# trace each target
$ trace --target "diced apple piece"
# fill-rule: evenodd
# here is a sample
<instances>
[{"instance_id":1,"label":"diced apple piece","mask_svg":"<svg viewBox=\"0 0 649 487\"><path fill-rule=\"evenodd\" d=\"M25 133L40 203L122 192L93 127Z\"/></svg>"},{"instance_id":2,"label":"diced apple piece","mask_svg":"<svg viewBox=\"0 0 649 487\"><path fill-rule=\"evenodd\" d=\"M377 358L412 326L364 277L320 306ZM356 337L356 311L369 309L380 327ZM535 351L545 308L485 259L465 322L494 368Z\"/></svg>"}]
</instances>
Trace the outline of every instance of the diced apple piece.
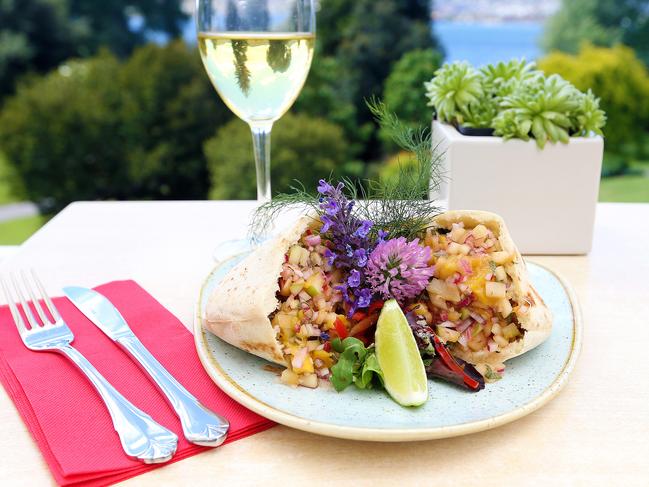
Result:
<instances>
[{"instance_id":1,"label":"diced apple piece","mask_svg":"<svg viewBox=\"0 0 649 487\"><path fill-rule=\"evenodd\" d=\"M490 255L495 264L500 265L507 263L513 260L513 255L506 251L497 251L495 252L494 252Z\"/></svg>"},{"instance_id":2,"label":"diced apple piece","mask_svg":"<svg viewBox=\"0 0 649 487\"><path fill-rule=\"evenodd\" d=\"M447 301L455 302L459 302L461 299L459 288L455 285L447 283L439 279L433 278L427 287L427 290L430 296L431 301L434 301L432 296L438 296Z\"/></svg>"},{"instance_id":3,"label":"diced apple piece","mask_svg":"<svg viewBox=\"0 0 649 487\"><path fill-rule=\"evenodd\" d=\"M460 336L459 332L455 330L443 327L438 325L436 328L437 335L445 342L457 342Z\"/></svg>"},{"instance_id":4,"label":"diced apple piece","mask_svg":"<svg viewBox=\"0 0 649 487\"><path fill-rule=\"evenodd\" d=\"M455 242L463 244L467 233L465 229L458 225L453 225L451 232L449 234L450 239Z\"/></svg>"},{"instance_id":5,"label":"diced apple piece","mask_svg":"<svg viewBox=\"0 0 649 487\"><path fill-rule=\"evenodd\" d=\"M513 310L511 305L508 299L504 298L499 301L498 305L498 309L502 317L505 318L511 314Z\"/></svg>"},{"instance_id":6,"label":"diced apple piece","mask_svg":"<svg viewBox=\"0 0 649 487\"><path fill-rule=\"evenodd\" d=\"M483 333L486 335L484 336L489 336L491 333L493 323L490 321L486 321L484 325L483 326Z\"/></svg>"},{"instance_id":7,"label":"diced apple piece","mask_svg":"<svg viewBox=\"0 0 649 487\"><path fill-rule=\"evenodd\" d=\"M283 313L277 313L274 318L279 326L283 329L289 329L293 330L296 324L299 322L297 317L293 316Z\"/></svg>"},{"instance_id":8,"label":"diced apple piece","mask_svg":"<svg viewBox=\"0 0 649 487\"><path fill-rule=\"evenodd\" d=\"M469 246L465 244L459 244L455 242L450 242L447 248L447 252L452 255L467 255L470 251L471 250L470 246Z\"/></svg>"},{"instance_id":9,"label":"diced apple piece","mask_svg":"<svg viewBox=\"0 0 649 487\"><path fill-rule=\"evenodd\" d=\"M282 373L280 377L281 382L289 385L296 386L298 385L299 381L299 377L296 373L289 369L285 369Z\"/></svg>"},{"instance_id":10,"label":"diced apple piece","mask_svg":"<svg viewBox=\"0 0 649 487\"><path fill-rule=\"evenodd\" d=\"M501 327L499 323L494 323L492 326L491 332L495 335L502 335L502 331Z\"/></svg>"},{"instance_id":11,"label":"diced apple piece","mask_svg":"<svg viewBox=\"0 0 649 487\"><path fill-rule=\"evenodd\" d=\"M429 293L429 296L433 305L438 308L440 309L447 310L448 306L447 307L446 302L441 296L434 294Z\"/></svg>"},{"instance_id":12,"label":"diced apple piece","mask_svg":"<svg viewBox=\"0 0 649 487\"><path fill-rule=\"evenodd\" d=\"M321 255L316 252L311 252L310 256L310 260L312 264L318 266L322 265L322 259Z\"/></svg>"},{"instance_id":13,"label":"diced apple piece","mask_svg":"<svg viewBox=\"0 0 649 487\"><path fill-rule=\"evenodd\" d=\"M301 367L293 367L293 371L297 373L298 374L306 374L313 373L314 371L314 367L313 360L310 355L307 355L303 362Z\"/></svg>"},{"instance_id":14,"label":"diced apple piece","mask_svg":"<svg viewBox=\"0 0 649 487\"><path fill-rule=\"evenodd\" d=\"M486 296L492 298L506 298L506 284L499 282L488 281L485 285Z\"/></svg>"},{"instance_id":15,"label":"diced apple piece","mask_svg":"<svg viewBox=\"0 0 649 487\"><path fill-rule=\"evenodd\" d=\"M497 280L503 282L507 280L507 275L505 270L503 266L497 266L494 273Z\"/></svg>"},{"instance_id":16,"label":"diced apple piece","mask_svg":"<svg viewBox=\"0 0 649 487\"><path fill-rule=\"evenodd\" d=\"M300 281L293 283L290 287L290 291L291 295L295 295L299 294L302 290L304 285L304 281L300 280Z\"/></svg>"},{"instance_id":17,"label":"diced apple piece","mask_svg":"<svg viewBox=\"0 0 649 487\"><path fill-rule=\"evenodd\" d=\"M329 312L331 313L328 313L324 321L325 327L325 329L329 329L333 327L336 319L337 319L337 314L333 312Z\"/></svg>"},{"instance_id":18,"label":"diced apple piece","mask_svg":"<svg viewBox=\"0 0 649 487\"><path fill-rule=\"evenodd\" d=\"M288 256L288 261L290 264L297 265L299 264L302 254L301 250L303 249L298 245L294 245L289 249Z\"/></svg>"},{"instance_id":19,"label":"diced apple piece","mask_svg":"<svg viewBox=\"0 0 649 487\"><path fill-rule=\"evenodd\" d=\"M308 263L310 254L308 250L302 247L300 247L300 253L299 264L301 267L305 267Z\"/></svg>"},{"instance_id":20,"label":"diced apple piece","mask_svg":"<svg viewBox=\"0 0 649 487\"><path fill-rule=\"evenodd\" d=\"M480 224L479 223L472 231L473 236L476 240L481 239L487 236L488 235L488 231L486 227L484 225Z\"/></svg>"},{"instance_id":21,"label":"diced apple piece","mask_svg":"<svg viewBox=\"0 0 649 487\"><path fill-rule=\"evenodd\" d=\"M485 348L487 344L487 339L483 333L479 333L474 335L468 343L468 347L472 350L477 352Z\"/></svg>"},{"instance_id":22,"label":"diced apple piece","mask_svg":"<svg viewBox=\"0 0 649 487\"><path fill-rule=\"evenodd\" d=\"M333 360L330 353L324 350L316 350L312 352L312 355L314 359L318 359L322 361L326 367L330 367L333 363Z\"/></svg>"},{"instance_id":23,"label":"diced apple piece","mask_svg":"<svg viewBox=\"0 0 649 487\"><path fill-rule=\"evenodd\" d=\"M284 297L289 297L291 294L290 288L293 282L289 279L288 279L286 280L285 280L281 288L280 289L280 294Z\"/></svg>"},{"instance_id":24,"label":"diced apple piece","mask_svg":"<svg viewBox=\"0 0 649 487\"><path fill-rule=\"evenodd\" d=\"M299 384L306 387L313 388L317 388L318 384L318 380L317 375L313 373L309 373L299 377Z\"/></svg>"},{"instance_id":25,"label":"diced apple piece","mask_svg":"<svg viewBox=\"0 0 649 487\"><path fill-rule=\"evenodd\" d=\"M509 341L510 341L520 335L520 332L518 328L515 323L510 323L510 324L503 328L502 330L502 334L505 339Z\"/></svg>"},{"instance_id":26,"label":"diced apple piece","mask_svg":"<svg viewBox=\"0 0 649 487\"><path fill-rule=\"evenodd\" d=\"M460 314L460 313L455 310L449 310L448 315L448 320L454 322L459 320L461 315Z\"/></svg>"},{"instance_id":27,"label":"diced apple piece","mask_svg":"<svg viewBox=\"0 0 649 487\"><path fill-rule=\"evenodd\" d=\"M323 287L323 279L322 274L318 273L310 276L305 283L304 286L305 291L312 297L314 297L322 293Z\"/></svg>"}]
</instances>

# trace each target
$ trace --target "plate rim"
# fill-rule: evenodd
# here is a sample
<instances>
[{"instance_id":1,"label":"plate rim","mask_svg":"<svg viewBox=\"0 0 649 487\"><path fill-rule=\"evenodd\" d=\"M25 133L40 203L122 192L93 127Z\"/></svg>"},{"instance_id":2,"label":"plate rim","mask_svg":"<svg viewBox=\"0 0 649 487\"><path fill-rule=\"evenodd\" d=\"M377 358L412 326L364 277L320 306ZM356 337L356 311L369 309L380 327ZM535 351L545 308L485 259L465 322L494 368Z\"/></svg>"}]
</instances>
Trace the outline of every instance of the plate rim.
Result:
<instances>
[{"instance_id":1,"label":"plate rim","mask_svg":"<svg viewBox=\"0 0 649 487\"><path fill-rule=\"evenodd\" d=\"M544 265L526 259L526 261L543 269L556 277L566 292L573 312L573 337L569 356L555 380L540 394L531 401L511 411L489 418L455 425L424 428L398 428L390 429L344 426L310 420L276 408L255 397L229 376L209 351L206 340L207 331L203 329L200 311L203 294L210 277L225 261L221 261L214 267L203 281L195 308L193 328L195 345L201 364L210 377L219 388L238 403L260 415L277 423L306 432L344 439L384 442L419 441L454 437L488 430L517 420L541 408L555 397L563 389L575 367L582 347L583 335L582 313L575 291L562 275ZM227 261L237 256L231 256Z\"/></svg>"}]
</instances>

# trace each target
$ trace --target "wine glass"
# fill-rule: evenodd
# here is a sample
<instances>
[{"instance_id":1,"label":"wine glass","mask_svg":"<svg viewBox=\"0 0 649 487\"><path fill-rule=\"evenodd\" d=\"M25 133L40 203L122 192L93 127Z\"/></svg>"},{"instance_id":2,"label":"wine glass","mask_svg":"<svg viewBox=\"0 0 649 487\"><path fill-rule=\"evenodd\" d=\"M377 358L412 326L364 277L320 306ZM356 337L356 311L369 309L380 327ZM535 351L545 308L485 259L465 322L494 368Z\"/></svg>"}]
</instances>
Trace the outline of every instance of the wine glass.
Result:
<instances>
[{"instance_id":1,"label":"wine glass","mask_svg":"<svg viewBox=\"0 0 649 487\"><path fill-rule=\"evenodd\" d=\"M259 204L271 199L270 177L270 135L272 126L292 105L302 88L311 65L315 41L315 0L197 0L197 25L199 49L204 66L212 83L227 106L240 118L249 124L252 133L257 180L257 197Z\"/></svg>"}]
</instances>

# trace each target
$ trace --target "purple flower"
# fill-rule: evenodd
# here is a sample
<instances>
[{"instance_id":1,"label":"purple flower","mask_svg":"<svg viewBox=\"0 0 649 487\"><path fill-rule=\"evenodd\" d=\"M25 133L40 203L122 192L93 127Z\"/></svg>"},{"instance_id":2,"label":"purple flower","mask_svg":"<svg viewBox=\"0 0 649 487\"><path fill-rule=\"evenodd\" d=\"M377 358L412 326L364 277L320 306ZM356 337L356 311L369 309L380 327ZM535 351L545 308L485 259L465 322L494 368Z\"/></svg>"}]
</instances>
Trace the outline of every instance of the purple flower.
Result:
<instances>
[{"instance_id":1,"label":"purple flower","mask_svg":"<svg viewBox=\"0 0 649 487\"><path fill-rule=\"evenodd\" d=\"M338 255L330 250L331 249L326 249L324 255L327 260L328 264L331 266L333 265L337 256Z\"/></svg>"},{"instance_id":2,"label":"purple flower","mask_svg":"<svg viewBox=\"0 0 649 487\"><path fill-rule=\"evenodd\" d=\"M331 216L335 216L340 210L340 206L338 202L334 200L330 200L322 204L324 210L327 215Z\"/></svg>"},{"instance_id":3,"label":"purple flower","mask_svg":"<svg viewBox=\"0 0 649 487\"><path fill-rule=\"evenodd\" d=\"M371 301L373 293L366 280L364 270L368 262L369 255L374 247L373 240L368 237L374 222L359 219L354 213L354 201L348 199L344 191L344 183L338 183L335 187L322 179L318 185L320 218L323 224L320 231L331 244L329 250L324 254L328 262L345 272L347 276L346 281L337 287L340 291L345 302L350 316L359 308L367 307Z\"/></svg>"},{"instance_id":4,"label":"purple flower","mask_svg":"<svg viewBox=\"0 0 649 487\"><path fill-rule=\"evenodd\" d=\"M347 280L348 286L351 288L355 288L359 286L360 284L361 276L359 271L355 269L351 270L351 271Z\"/></svg>"},{"instance_id":5,"label":"purple flower","mask_svg":"<svg viewBox=\"0 0 649 487\"><path fill-rule=\"evenodd\" d=\"M409 242L403 237L380 242L371 253L365 270L367 279L370 283L373 292L379 294L385 299L394 298L400 303L415 297L425 289L434 272L434 268L428 264L432 255L429 247L419 245L419 240L415 239Z\"/></svg>"},{"instance_id":6,"label":"purple flower","mask_svg":"<svg viewBox=\"0 0 649 487\"><path fill-rule=\"evenodd\" d=\"M377 243L379 243L385 241L388 235L388 232L384 230L379 230L378 233L377 239Z\"/></svg>"},{"instance_id":7,"label":"purple flower","mask_svg":"<svg viewBox=\"0 0 649 487\"><path fill-rule=\"evenodd\" d=\"M350 244L346 244L345 249L345 255L350 258L354 256L354 251L352 248Z\"/></svg>"},{"instance_id":8,"label":"purple flower","mask_svg":"<svg viewBox=\"0 0 649 487\"><path fill-rule=\"evenodd\" d=\"M364 248L360 248L356 250L355 249L353 256L358 267L365 267L367 263L368 257L367 252Z\"/></svg>"},{"instance_id":9,"label":"purple flower","mask_svg":"<svg viewBox=\"0 0 649 487\"><path fill-rule=\"evenodd\" d=\"M320 219L323 224L323 225L320 230L321 233L327 233L333 224L333 222L330 218L325 215L322 215Z\"/></svg>"},{"instance_id":10,"label":"purple flower","mask_svg":"<svg viewBox=\"0 0 649 487\"><path fill-rule=\"evenodd\" d=\"M363 220L357 230L354 232L354 236L357 236L363 238L367 237L368 234L374 223L368 220Z\"/></svg>"},{"instance_id":11,"label":"purple flower","mask_svg":"<svg viewBox=\"0 0 649 487\"><path fill-rule=\"evenodd\" d=\"M320 179L317 188L318 193L323 194L323 195L328 193L334 190L333 186L331 186L328 182L323 179Z\"/></svg>"},{"instance_id":12,"label":"purple flower","mask_svg":"<svg viewBox=\"0 0 649 487\"><path fill-rule=\"evenodd\" d=\"M364 308L369 306L371 302L372 292L369 288L364 288L359 291L357 298L358 298L357 303L357 307L360 308Z\"/></svg>"}]
</instances>

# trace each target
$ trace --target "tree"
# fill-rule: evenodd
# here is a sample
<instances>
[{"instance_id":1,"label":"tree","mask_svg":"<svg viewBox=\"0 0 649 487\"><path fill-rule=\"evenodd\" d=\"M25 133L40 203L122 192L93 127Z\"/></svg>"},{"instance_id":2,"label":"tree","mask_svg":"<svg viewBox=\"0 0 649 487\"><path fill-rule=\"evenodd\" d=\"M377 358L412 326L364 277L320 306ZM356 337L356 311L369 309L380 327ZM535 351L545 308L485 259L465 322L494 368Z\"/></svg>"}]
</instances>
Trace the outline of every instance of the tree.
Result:
<instances>
[{"instance_id":1,"label":"tree","mask_svg":"<svg viewBox=\"0 0 649 487\"><path fill-rule=\"evenodd\" d=\"M432 109L427 104L425 93L424 82L430 81L442 64L443 58L441 53L432 49L418 49L405 53L394 66L385 83L384 94L384 101L399 118L413 127L429 124L432 118Z\"/></svg>"},{"instance_id":2,"label":"tree","mask_svg":"<svg viewBox=\"0 0 649 487\"><path fill-rule=\"evenodd\" d=\"M357 111L352 99L350 90L341 64L334 56L316 55L316 59L313 63L304 87L291 110L294 113L303 113L313 117L325 118L344 129L346 139L351 143L350 152L354 155L359 153L370 134L368 130L361 130L356 122Z\"/></svg>"},{"instance_id":3,"label":"tree","mask_svg":"<svg viewBox=\"0 0 649 487\"><path fill-rule=\"evenodd\" d=\"M81 26L68 20L67 3L63 0L0 0L0 98L12 92L18 76L30 71L43 72L53 68L65 59L75 54L74 38Z\"/></svg>"},{"instance_id":4,"label":"tree","mask_svg":"<svg viewBox=\"0 0 649 487\"><path fill-rule=\"evenodd\" d=\"M20 185L25 191L24 197L57 209L72 200L119 197L127 186L127 172L124 163L123 138L120 133L119 109L121 90L115 81L119 74L119 63L115 57L106 52L90 60L70 62L41 79L33 78L27 83L19 84L15 95L7 99L0 116L0 146L16 173L25 184Z\"/></svg>"},{"instance_id":5,"label":"tree","mask_svg":"<svg viewBox=\"0 0 649 487\"><path fill-rule=\"evenodd\" d=\"M135 47L147 41L147 36L153 33L160 33L172 39L180 35L182 22L187 18L181 9L181 0L112 0L108 1L94 0L68 0L70 17L75 21L84 25L85 31L77 38L81 56L93 55L100 47L107 47L117 55L123 57L131 53Z\"/></svg>"},{"instance_id":6,"label":"tree","mask_svg":"<svg viewBox=\"0 0 649 487\"><path fill-rule=\"evenodd\" d=\"M278 121L273 129L271 149L271 168L272 188L274 193L290 191L290 187L298 179L308 188L315 188L319 179L328 176L334 171L339 175L348 175L347 158L347 145L341 128L323 119L287 113ZM215 136L207 141L204 148L211 176L212 186L210 193L211 199L255 199L255 172L250 131L249 126L236 118L218 130Z\"/></svg>"},{"instance_id":7,"label":"tree","mask_svg":"<svg viewBox=\"0 0 649 487\"><path fill-rule=\"evenodd\" d=\"M357 113L357 126L363 128L370 123L373 131L372 117L364 102L373 95L381 96L385 80L390 72L394 63L406 52L419 48L423 49L436 47L437 43L433 36L430 21L430 2L426 0L358 0L354 2L343 0L323 0L318 19L318 35L323 55L335 56L343 70L343 80L348 89ZM363 156L366 160L376 156L377 143L373 138L368 138Z\"/></svg>"},{"instance_id":8,"label":"tree","mask_svg":"<svg viewBox=\"0 0 649 487\"><path fill-rule=\"evenodd\" d=\"M209 180L202 150L203 141L210 137L216 128L233 118L231 113L216 94L205 73L197 51L190 48L179 40L163 47L150 44L137 49L122 67L119 81L123 87L121 108L122 132L127 135L127 160L130 182L139 195L161 198L191 199L205 197L209 189Z\"/></svg>"},{"instance_id":9,"label":"tree","mask_svg":"<svg viewBox=\"0 0 649 487\"><path fill-rule=\"evenodd\" d=\"M597 47L585 44L577 55L554 52L539 61L539 68L549 74L557 73L575 85L579 89L583 91L591 89L596 96L600 98L600 106L607 114L607 122L604 130L606 151L620 154L627 153L626 161L619 169L624 170L628 164L628 159L637 155L641 149L649 122L649 73L644 65L636 56L633 50L621 45L611 48Z\"/></svg>"},{"instance_id":10,"label":"tree","mask_svg":"<svg viewBox=\"0 0 649 487\"><path fill-rule=\"evenodd\" d=\"M135 47L146 42L149 35L155 32L170 38L177 37L181 31L181 23L187 17L180 9L181 0L0 0L0 98L12 92L17 79L28 72L45 73L70 57L86 57L95 54L102 47L107 47L119 56L124 57L130 54Z\"/></svg>"},{"instance_id":11,"label":"tree","mask_svg":"<svg viewBox=\"0 0 649 487\"><path fill-rule=\"evenodd\" d=\"M543 44L546 50L557 50L573 54L577 52L582 42L589 42L595 45L604 46L611 46L617 43L623 43L632 47L637 51L639 56L645 63L649 63L649 2L645 0L563 0L560 9L547 23Z\"/></svg>"},{"instance_id":12,"label":"tree","mask_svg":"<svg viewBox=\"0 0 649 487\"><path fill-rule=\"evenodd\" d=\"M116 199L192 199L207 197L209 181L201 144L220 125L233 117L219 99L207 80L196 51L179 41L163 47L151 45L137 49L130 60L124 64L106 50L89 59L69 61L44 77L34 77L19 84L15 95L7 99L0 114L0 146L24 184L26 198L46 205L55 211L73 200Z\"/></svg>"}]
</instances>

